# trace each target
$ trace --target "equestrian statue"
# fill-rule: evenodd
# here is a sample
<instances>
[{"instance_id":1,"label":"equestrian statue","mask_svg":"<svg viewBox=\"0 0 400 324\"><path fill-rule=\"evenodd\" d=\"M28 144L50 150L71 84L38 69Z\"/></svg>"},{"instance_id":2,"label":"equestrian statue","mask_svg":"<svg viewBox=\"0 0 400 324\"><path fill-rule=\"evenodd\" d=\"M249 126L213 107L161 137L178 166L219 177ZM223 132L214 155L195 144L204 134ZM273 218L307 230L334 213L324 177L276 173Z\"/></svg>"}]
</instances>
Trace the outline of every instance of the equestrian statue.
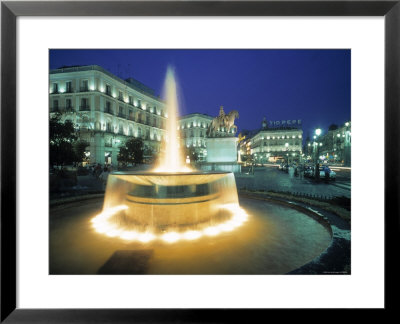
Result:
<instances>
[{"instance_id":1,"label":"equestrian statue","mask_svg":"<svg viewBox=\"0 0 400 324\"><path fill-rule=\"evenodd\" d=\"M217 136L215 135L222 136L234 136L237 130L237 126L234 123L235 118L239 118L239 114L237 110L233 110L226 114L225 113L223 109L223 106L220 106L220 111L218 116L213 119L207 131L207 136L212 137ZM233 133L231 133L231 128L235 129Z\"/></svg>"}]
</instances>

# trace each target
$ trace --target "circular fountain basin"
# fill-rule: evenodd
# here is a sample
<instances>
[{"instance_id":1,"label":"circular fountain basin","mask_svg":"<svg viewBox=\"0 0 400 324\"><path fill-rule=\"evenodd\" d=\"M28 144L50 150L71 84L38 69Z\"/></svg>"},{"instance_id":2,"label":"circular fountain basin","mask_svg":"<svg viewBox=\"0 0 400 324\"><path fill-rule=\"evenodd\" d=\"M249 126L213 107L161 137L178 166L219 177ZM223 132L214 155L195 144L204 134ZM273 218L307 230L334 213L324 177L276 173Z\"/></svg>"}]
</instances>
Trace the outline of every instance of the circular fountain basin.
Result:
<instances>
[{"instance_id":1,"label":"circular fountain basin","mask_svg":"<svg viewBox=\"0 0 400 324\"><path fill-rule=\"evenodd\" d=\"M331 233L326 227L308 215L298 210L270 202L240 197L240 205L248 215L248 220L241 226L231 231L224 232L217 236L203 236L194 240L181 240L172 244L161 240L146 242L123 240L97 233L92 227L91 219L102 210L103 199L95 199L62 205L50 208L50 274L87 274L106 273L106 265L113 264L113 270L108 273L120 274L284 274L296 269L311 261L325 251L331 242Z\"/></svg>"},{"instance_id":2,"label":"circular fountain basin","mask_svg":"<svg viewBox=\"0 0 400 324\"><path fill-rule=\"evenodd\" d=\"M109 175L105 197L103 210L115 211L107 220L110 225L114 224L124 231L149 232L153 234L158 234L168 231L178 232L200 230L220 223L232 217L232 213L225 206L238 205L237 192L233 173L224 172L161 173L146 172L119 172Z\"/></svg>"}]
</instances>

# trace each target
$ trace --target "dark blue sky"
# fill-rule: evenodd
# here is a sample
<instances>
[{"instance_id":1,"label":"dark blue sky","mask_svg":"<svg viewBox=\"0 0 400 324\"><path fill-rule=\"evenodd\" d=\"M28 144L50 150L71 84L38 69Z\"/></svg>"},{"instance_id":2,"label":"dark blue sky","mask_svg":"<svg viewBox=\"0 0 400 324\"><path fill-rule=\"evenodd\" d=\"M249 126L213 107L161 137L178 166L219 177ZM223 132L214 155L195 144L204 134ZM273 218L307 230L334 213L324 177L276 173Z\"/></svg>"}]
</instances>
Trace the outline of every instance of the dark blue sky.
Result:
<instances>
[{"instance_id":1,"label":"dark blue sky","mask_svg":"<svg viewBox=\"0 0 400 324\"><path fill-rule=\"evenodd\" d=\"M302 119L304 138L316 128L320 127L326 132L330 124L334 123L340 126L350 119L351 91L351 50L50 50L50 69L66 65L86 65L97 64L124 79L131 76L155 90L157 94L161 94L167 66L174 65L180 91L181 100L180 115L196 112L205 113L214 116L218 115L220 105L223 105L226 113L234 109L239 111L240 117L236 122L240 130L259 128L264 115L269 120Z\"/></svg>"}]
</instances>

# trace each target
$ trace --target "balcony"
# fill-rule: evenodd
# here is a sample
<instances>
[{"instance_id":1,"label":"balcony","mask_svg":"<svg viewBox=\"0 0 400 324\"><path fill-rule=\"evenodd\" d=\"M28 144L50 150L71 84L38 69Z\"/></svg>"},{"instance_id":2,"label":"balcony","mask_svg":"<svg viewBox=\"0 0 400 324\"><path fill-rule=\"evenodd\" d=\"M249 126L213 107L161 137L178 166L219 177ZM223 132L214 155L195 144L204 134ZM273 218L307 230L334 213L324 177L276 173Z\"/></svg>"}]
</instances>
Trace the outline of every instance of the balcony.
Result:
<instances>
[{"instance_id":1,"label":"balcony","mask_svg":"<svg viewBox=\"0 0 400 324\"><path fill-rule=\"evenodd\" d=\"M79 107L79 111L90 111L90 106L84 105Z\"/></svg>"},{"instance_id":2,"label":"balcony","mask_svg":"<svg viewBox=\"0 0 400 324\"><path fill-rule=\"evenodd\" d=\"M103 112L111 115L115 115L114 114L111 108L105 108L104 110L105 111Z\"/></svg>"},{"instance_id":3,"label":"balcony","mask_svg":"<svg viewBox=\"0 0 400 324\"><path fill-rule=\"evenodd\" d=\"M74 108L72 107L66 107L65 109L65 113L66 112L72 113L75 112Z\"/></svg>"},{"instance_id":4,"label":"balcony","mask_svg":"<svg viewBox=\"0 0 400 324\"><path fill-rule=\"evenodd\" d=\"M126 118L126 115L123 113L118 113L118 117L122 118Z\"/></svg>"},{"instance_id":5,"label":"balcony","mask_svg":"<svg viewBox=\"0 0 400 324\"><path fill-rule=\"evenodd\" d=\"M55 107L51 108L50 111L52 113L56 113L61 112L60 109L61 108Z\"/></svg>"},{"instance_id":6,"label":"balcony","mask_svg":"<svg viewBox=\"0 0 400 324\"><path fill-rule=\"evenodd\" d=\"M82 86L84 87L80 87L80 92L88 92L89 90L90 89L86 86Z\"/></svg>"}]
</instances>

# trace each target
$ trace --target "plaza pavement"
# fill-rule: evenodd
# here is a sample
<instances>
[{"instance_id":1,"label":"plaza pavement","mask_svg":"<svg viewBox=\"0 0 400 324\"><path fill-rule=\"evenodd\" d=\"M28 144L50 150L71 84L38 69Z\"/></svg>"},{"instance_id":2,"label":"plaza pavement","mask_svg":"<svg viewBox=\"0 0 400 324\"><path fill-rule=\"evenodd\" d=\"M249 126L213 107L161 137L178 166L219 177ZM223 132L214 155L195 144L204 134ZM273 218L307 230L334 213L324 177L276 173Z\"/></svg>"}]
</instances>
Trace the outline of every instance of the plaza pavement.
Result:
<instances>
[{"instance_id":1,"label":"plaza pavement","mask_svg":"<svg viewBox=\"0 0 400 324\"><path fill-rule=\"evenodd\" d=\"M236 183L238 189L273 191L278 192L289 192L297 194L317 196L320 197L351 197L350 180L338 175L338 180L327 183L323 181L318 183L308 178L303 178L297 177L292 174L281 171L274 166L256 167L253 175L247 173L249 169L243 168L241 174L235 174ZM105 186L102 180L98 179L91 175L78 176L78 184L74 189L83 193L88 192L99 192L104 191Z\"/></svg>"},{"instance_id":2,"label":"plaza pavement","mask_svg":"<svg viewBox=\"0 0 400 324\"><path fill-rule=\"evenodd\" d=\"M308 178L301 178L292 174L281 171L275 166L268 166L266 167L256 167L253 174L248 174L248 168L243 168L241 174L235 174L236 183L238 189L273 191L278 192L290 192L305 195L309 195L321 197L343 197L351 198L350 178L347 179L339 176L337 180L326 183L324 181L316 182Z\"/></svg>"}]
</instances>

